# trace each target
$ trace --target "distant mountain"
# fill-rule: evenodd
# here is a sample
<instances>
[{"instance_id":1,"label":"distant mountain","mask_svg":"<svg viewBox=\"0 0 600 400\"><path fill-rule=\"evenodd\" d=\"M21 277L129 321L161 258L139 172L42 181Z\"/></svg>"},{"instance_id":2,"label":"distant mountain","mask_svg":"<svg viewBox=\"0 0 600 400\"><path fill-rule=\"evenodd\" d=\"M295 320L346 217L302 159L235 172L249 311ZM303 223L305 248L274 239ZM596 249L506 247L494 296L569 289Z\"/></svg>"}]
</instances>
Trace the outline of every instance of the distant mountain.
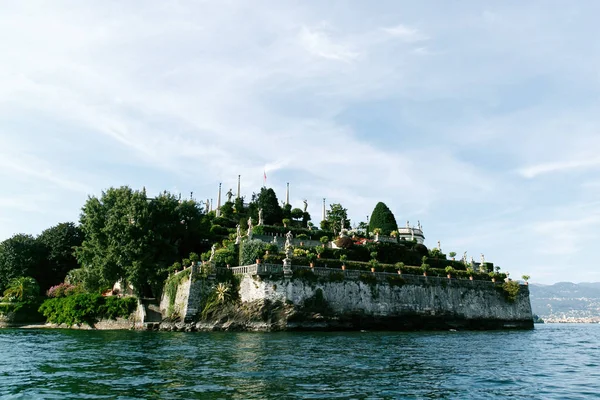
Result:
<instances>
[{"instance_id":1,"label":"distant mountain","mask_svg":"<svg viewBox=\"0 0 600 400\"><path fill-rule=\"evenodd\" d=\"M552 285L530 284L530 296L533 313L538 315L543 318L546 322L600 322L600 283L582 283L576 284L568 282L562 282Z\"/></svg>"}]
</instances>

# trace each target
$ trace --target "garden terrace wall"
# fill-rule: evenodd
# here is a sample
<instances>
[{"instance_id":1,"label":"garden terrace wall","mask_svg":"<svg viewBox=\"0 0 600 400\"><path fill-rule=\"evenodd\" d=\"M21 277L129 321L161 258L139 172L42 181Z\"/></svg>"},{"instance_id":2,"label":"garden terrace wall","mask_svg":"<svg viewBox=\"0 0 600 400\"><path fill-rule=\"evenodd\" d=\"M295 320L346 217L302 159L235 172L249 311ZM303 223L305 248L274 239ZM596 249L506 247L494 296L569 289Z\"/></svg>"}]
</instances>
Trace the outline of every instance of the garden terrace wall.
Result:
<instances>
[{"instance_id":1,"label":"garden terrace wall","mask_svg":"<svg viewBox=\"0 0 600 400\"><path fill-rule=\"evenodd\" d=\"M533 329L533 319L527 286L521 285L515 301L508 301L501 285L486 281L475 281L417 276L396 276L397 281L386 281L394 274L374 273L375 281L366 282L361 280L360 275L369 275L359 271L345 271L344 280L337 279L343 271L335 270L336 280L331 280L331 270L314 268L314 273L319 279L300 277L288 279L275 275L262 275L243 274L240 285L240 295L242 302L268 301L292 304L302 310L305 305L317 296L322 296L329 312L319 319L321 329L379 329L402 330L429 329L501 329L514 328ZM287 329L315 329L315 321L287 320Z\"/></svg>"}]
</instances>

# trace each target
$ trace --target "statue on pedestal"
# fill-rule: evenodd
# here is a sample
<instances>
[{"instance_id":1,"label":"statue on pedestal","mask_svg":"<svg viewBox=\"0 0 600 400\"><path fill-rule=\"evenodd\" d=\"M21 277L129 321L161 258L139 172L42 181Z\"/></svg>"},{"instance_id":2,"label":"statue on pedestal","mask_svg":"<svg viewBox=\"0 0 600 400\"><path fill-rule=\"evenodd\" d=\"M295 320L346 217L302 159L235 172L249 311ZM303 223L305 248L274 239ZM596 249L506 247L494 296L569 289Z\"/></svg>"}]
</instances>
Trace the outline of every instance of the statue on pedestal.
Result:
<instances>
[{"instance_id":1,"label":"statue on pedestal","mask_svg":"<svg viewBox=\"0 0 600 400\"><path fill-rule=\"evenodd\" d=\"M438 250L442 251L441 250L441 243L438 239L437 244Z\"/></svg>"},{"instance_id":2,"label":"statue on pedestal","mask_svg":"<svg viewBox=\"0 0 600 400\"><path fill-rule=\"evenodd\" d=\"M304 206L303 212L307 212L308 203L306 199L303 200Z\"/></svg>"},{"instance_id":3,"label":"statue on pedestal","mask_svg":"<svg viewBox=\"0 0 600 400\"><path fill-rule=\"evenodd\" d=\"M293 250L292 243L293 235L290 230L286 235L285 250L286 257L287 259L291 259L293 254Z\"/></svg>"},{"instance_id":4,"label":"statue on pedestal","mask_svg":"<svg viewBox=\"0 0 600 400\"><path fill-rule=\"evenodd\" d=\"M481 255L481 263L482 265L485 264L485 258L483 252Z\"/></svg>"},{"instance_id":5,"label":"statue on pedestal","mask_svg":"<svg viewBox=\"0 0 600 400\"><path fill-rule=\"evenodd\" d=\"M226 201L231 202L231 198L233 197L233 192L231 188L230 188L228 192L226 194L228 200Z\"/></svg>"},{"instance_id":6,"label":"statue on pedestal","mask_svg":"<svg viewBox=\"0 0 600 400\"><path fill-rule=\"evenodd\" d=\"M249 239L252 239L252 230L253 228L251 216L249 219L248 217L248 231L247 235Z\"/></svg>"},{"instance_id":7,"label":"statue on pedestal","mask_svg":"<svg viewBox=\"0 0 600 400\"><path fill-rule=\"evenodd\" d=\"M237 224L236 227L236 240L235 244L240 244L241 240L241 228L240 224Z\"/></svg>"},{"instance_id":8,"label":"statue on pedestal","mask_svg":"<svg viewBox=\"0 0 600 400\"><path fill-rule=\"evenodd\" d=\"M214 259L214 257L216 249L216 244L213 244L211 248L211 254L209 260L209 261L213 261Z\"/></svg>"},{"instance_id":9,"label":"statue on pedestal","mask_svg":"<svg viewBox=\"0 0 600 400\"><path fill-rule=\"evenodd\" d=\"M258 226L260 226L264 225L263 216L263 210L261 207L258 212L258 216L259 220L258 222Z\"/></svg>"}]
</instances>

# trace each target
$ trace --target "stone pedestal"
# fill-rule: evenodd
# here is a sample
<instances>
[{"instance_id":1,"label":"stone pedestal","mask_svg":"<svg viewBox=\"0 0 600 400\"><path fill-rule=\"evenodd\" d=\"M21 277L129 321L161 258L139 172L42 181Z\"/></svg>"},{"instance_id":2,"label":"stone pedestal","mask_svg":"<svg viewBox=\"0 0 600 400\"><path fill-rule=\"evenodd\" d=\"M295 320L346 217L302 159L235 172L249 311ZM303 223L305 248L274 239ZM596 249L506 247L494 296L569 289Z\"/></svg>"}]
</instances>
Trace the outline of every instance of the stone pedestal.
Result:
<instances>
[{"instance_id":1,"label":"stone pedestal","mask_svg":"<svg viewBox=\"0 0 600 400\"><path fill-rule=\"evenodd\" d=\"M289 258L285 258L283 264L283 271L284 277L285 279L289 279L292 277L293 273L291 266L291 259Z\"/></svg>"}]
</instances>

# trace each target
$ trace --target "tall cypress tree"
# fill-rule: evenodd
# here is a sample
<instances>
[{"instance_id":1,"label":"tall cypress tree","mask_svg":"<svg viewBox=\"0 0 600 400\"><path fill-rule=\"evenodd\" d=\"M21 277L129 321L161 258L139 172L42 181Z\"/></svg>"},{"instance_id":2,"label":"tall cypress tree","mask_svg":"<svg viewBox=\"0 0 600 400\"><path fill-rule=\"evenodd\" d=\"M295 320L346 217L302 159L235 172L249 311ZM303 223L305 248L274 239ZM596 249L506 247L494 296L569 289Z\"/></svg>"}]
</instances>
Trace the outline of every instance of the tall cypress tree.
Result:
<instances>
[{"instance_id":1,"label":"tall cypress tree","mask_svg":"<svg viewBox=\"0 0 600 400\"><path fill-rule=\"evenodd\" d=\"M383 202L379 202L375 207L372 213L369 223L369 231L373 231L376 227L381 229L383 235L389 235L393 231L398 229L397 223L395 217L391 211Z\"/></svg>"}]
</instances>

